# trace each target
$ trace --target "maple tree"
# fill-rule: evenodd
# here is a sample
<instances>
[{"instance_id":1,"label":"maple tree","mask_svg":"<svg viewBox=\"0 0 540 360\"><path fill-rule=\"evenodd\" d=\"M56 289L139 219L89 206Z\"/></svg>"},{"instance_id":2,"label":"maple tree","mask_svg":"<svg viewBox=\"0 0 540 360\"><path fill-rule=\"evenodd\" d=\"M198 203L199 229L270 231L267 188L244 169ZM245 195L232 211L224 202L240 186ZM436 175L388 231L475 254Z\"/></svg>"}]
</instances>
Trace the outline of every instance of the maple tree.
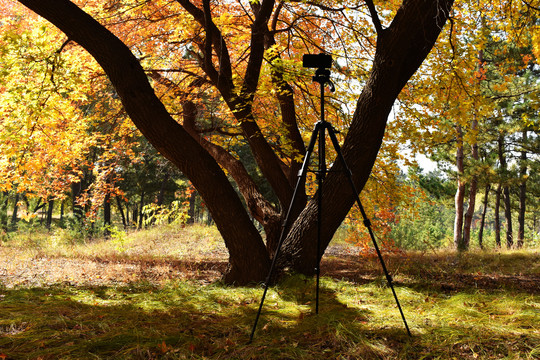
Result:
<instances>
[{"instance_id":1,"label":"maple tree","mask_svg":"<svg viewBox=\"0 0 540 360\"><path fill-rule=\"evenodd\" d=\"M26 6L51 22L94 57L108 76L132 121L157 150L171 161L189 178L203 198L224 239L230 254L230 268L224 280L241 284L265 279L283 214L291 199L293 186L305 151L304 141L309 132L318 100L312 96L317 90L298 64L302 53L328 51L340 58L340 75L349 80L330 101L331 117L346 132L342 149L359 190L365 186L381 145L388 115L400 91L428 54L444 25L452 5L452 0L372 3L339 2L331 7L316 3L260 1L246 2L134 1L85 2L78 5L65 0L45 1L19 0ZM295 221L289 230L281 264L306 274L314 271L315 257L316 205L306 197L294 212ZM328 215L323 220L323 247L327 246L333 234L351 207L353 200L346 178L341 171L331 171L325 182L322 205ZM257 166L258 177L246 169L239 153L247 147ZM262 180L271 190L276 200L264 196L256 179ZM254 217L265 229L267 247L249 216ZM233 179L243 197L244 205L227 176ZM335 163L332 170L341 170L341 164ZM339 98L347 90L352 96ZM350 109L351 116L343 109Z\"/></svg>"}]
</instances>

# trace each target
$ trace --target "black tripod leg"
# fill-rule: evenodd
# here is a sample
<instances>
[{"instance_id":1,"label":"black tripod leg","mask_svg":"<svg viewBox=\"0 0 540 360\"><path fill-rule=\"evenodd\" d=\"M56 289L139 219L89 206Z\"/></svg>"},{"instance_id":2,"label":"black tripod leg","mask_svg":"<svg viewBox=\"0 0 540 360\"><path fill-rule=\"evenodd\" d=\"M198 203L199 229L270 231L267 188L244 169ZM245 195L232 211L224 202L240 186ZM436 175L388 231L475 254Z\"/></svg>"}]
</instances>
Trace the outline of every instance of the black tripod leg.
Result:
<instances>
[{"instance_id":1,"label":"black tripod leg","mask_svg":"<svg viewBox=\"0 0 540 360\"><path fill-rule=\"evenodd\" d=\"M282 226L280 236L274 256L272 260L269 272L265 282L264 290L251 333L249 343L252 342L261 313L270 282L272 278L276 263L278 257L285 238L290 216L299 194L299 190L306 177L310 159L312 153L316 142L319 131L324 131L319 121L315 126L304 159L302 167L299 173L296 185L294 190L292 199Z\"/></svg>"},{"instance_id":2,"label":"black tripod leg","mask_svg":"<svg viewBox=\"0 0 540 360\"><path fill-rule=\"evenodd\" d=\"M389 285L391 289L398 308L407 332L409 336L412 336L394 288L392 278L387 269L383 258L377 243L371 227L371 223L367 216L362 204L357 190L352 178L352 173L348 167L346 162L342 154L340 146L332 127L329 127L328 131L333 145L335 149L339 159L342 163L352 189L354 193L355 199L358 205L363 218L364 224L368 230L370 236L375 249Z\"/></svg>"},{"instance_id":3,"label":"black tripod leg","mask_svg":"<svg viewBox=\"0 0 540 360\"><path fill-rule=\"evenodd\" d=\"M316 266L315 270L316 278L316 298L315 313L319 314L319 303L320 281L321 244L322 220L322 212L323 208L322 203L322 199L324 180L327 172L326 163L325 135L326 129L328 126L328 122L322 122L321 128L318 135L319 135L319 160L317 176L318 185L317 206L317 230L316 253Z\"/></svg>"}]
</instances>

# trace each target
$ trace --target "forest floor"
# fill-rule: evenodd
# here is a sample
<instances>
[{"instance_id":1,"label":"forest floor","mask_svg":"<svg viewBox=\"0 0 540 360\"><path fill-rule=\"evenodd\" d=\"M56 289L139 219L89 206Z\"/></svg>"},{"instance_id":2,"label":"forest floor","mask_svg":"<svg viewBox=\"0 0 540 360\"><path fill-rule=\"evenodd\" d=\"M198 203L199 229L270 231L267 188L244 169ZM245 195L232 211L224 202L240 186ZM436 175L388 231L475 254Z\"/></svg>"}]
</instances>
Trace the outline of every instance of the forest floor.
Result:
<instances>
[{"instance_id":1,"label":"forest floor","mask_svg":"<svg viewBox=\"0 0 540 360\"><path fill-rule=\"evenodd\" d=\"M408 336L377 258L373 256L360 256L357 247L341 242L329 248L323 259L319 315L314 315L315 279L293 276L270 289L253 343L247 344L262 292L261 287L229 287L218 281L226 266L227 254L214 228L194 227L184 229L162 228L130 234L117 233L109 240L78 241L65 231L58 230L51 234L32 232L4 238L0 245L0 359L453 359L540 359L540 250L502 251L475 251L462 255L451 251L385 253L386 264L393 275L396 291L412 334Z\"/></svg>"}]
</instances>

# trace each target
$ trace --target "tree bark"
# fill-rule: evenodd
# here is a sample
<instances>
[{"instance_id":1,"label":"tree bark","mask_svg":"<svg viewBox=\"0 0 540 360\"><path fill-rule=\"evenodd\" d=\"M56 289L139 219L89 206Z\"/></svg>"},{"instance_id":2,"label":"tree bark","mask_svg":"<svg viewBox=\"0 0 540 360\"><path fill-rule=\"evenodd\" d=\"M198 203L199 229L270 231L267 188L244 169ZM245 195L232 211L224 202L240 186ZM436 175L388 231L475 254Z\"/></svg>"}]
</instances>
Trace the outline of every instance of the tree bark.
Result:
<instances>
[{"instance_id":1,"label":"tree bark","mask_svg":"<svg viewBox=\"0 0 540 360\"><path fill-rule=\"evenodd\" d=\"M18 215L18 207L19 199L19 195L18 191L15 195L13 213L12 211L11 222L11 227L15 229L17 227Z\"/></svg>"},{"instance_id":2,"label":"tree bark","mask_svg":"<svg viewBox=\"0 0 540 360\"><path fill-rule=\"evenodd\" d=\"M501 192L502 186L500 182L497 187L496 194L495 202L494 217L495 236L495 240L497 247L501 248L501 236L500 231L501 233L500 216L500 206Z\"/></svg>"},{"instance_id":3,"label":"tree bark","mask_svg":"<svg viewBox=\"0 0 540 360\"><path fill-rule=\"evenodd\" d=\"M49 231L51 229L53 213L54 204L54 200L52 199L48 201L47 209L46 222L46 226Z\"/></svg>"},{"instance_id":4,"label":"tree bark","mask_svg":"<svg viewBox=\"0 0 540 360\"><path fill-rule=\"evenodd\" d=\"M187 221L188 224L194 224L195 222L195 211L196 191L192 191L189 198L189 205L188 214L189 218Z\"/></svg>"},{"instance_id":5,"label":"tree bark","mask_svg":"<svg viewBox=\"0 0 540 360\"><path fill-rule=\"evenodd\" d=\"M463 245L464 249L468 249L470 244L471 232L473 218L475 209L477 189L478 185L478 176L475 170L471 179L469 192L469 196L468 207L464 217L463 232ZM474 162L473 166L477 166L479 158L478 144L476 139L472 146L472 155ZM475 114L471 126L471 130L473 133L477 131L478 123L477 119Z\"/></svg>"},{"instance_id":6,"label":"tree bark","mask_svg":"<svg viewBox=\"0 0 540 360\"><path fill-rule=\"evenodd\" d=\"M127 229L128 224L121 201L119 196L117 195L116 197L117 207L120 213L122 221L123 227L125 229Z\"/></svg>"},{"instance_id":7,"label":"tree bark","mask_svg":"<svg viewBox=\"0 0 540 360\"><path fill-rule=\"evenodd\" d=\"M485 220L487 211L489 193L491 186L488 182L485 187L485 190L483 203L483 207L480 225L479 229L478 240L479 246L482 250L484 248L483 241L483 232L485 224Z\"/></svg>"},{"instance_id":8,"label":"tree bark","mask_svg":"<svg viewBox=\"0 0 540 360\"><path fill-rule=\"evenodd\" d=\"M111 204L110 202L111 198L110 194L107 194L105 197L103 207L103 215L104 225L111 225Z\"/></svg>"},{"instance_id":9,"label":"tree bark","mask_svg":"<svg viewBox=\"0 0 540 360\"><path fill-rule=\"evenodd\" d=\"M455 248L461 251L467 250L467 247L464 241L463 234L464 201L465 193L465 183L463 179L464 175L464 160L463 137L462 129L460 125L456 125L457 141L456 157L457 177L457 188L455 198L455 210L454 233L454 244Z\"/></svg>"},{"instance_id":10,"label":"tree bark","mask_svg":"<svg viewBox=\"0 0 540 360\"><path fill-rule=\"evenodd\" d=\"M519 226L517 243L517 247L520 248L524 245L525 229L525 224L526 202L526 194L527 172L527 153L525 148L527 141L527 129L524 129L522 135L522 142L524 147L521 152L520 165L520 174L519 197L519 209L518 220Z\"/></svg>"},{"instance_id":11,"label":"tree bark","mask_svg":"<svg viewBox=\"0 0 540 360\"><path fill-rule=\"evenodd\" d=\"M498 153L500 166L501 170L501 174L503 177L503 199L505 211L506 231L506 242L507 248L511 248L513 245L513 229L512 225L511 204L510 194L509 187L506 183L507 171L507 165L506 158L504 152L504 139L501 134L498 139Z\"/></svg>"},{"instance_id":12,"label":"tree bark","mask_svg":"<svg viewBox=\"0 0 540 360\"><path fill-rule=\"evenodd\" d=\"M213 158L174 120L154 93L140 64L125 44L90 16L68 0L20 0L21 3L53 23L71 39L79 44L93 56L105 71L116 90L128 115L142 133L157 150L174 164L188 177L204 199L224 239L230 255L230 268L225 278L226 281L242 284L264 280L268 271L270 260L261 237L245 210L234 189L228 181L227 177Z\"/></svg>"},{"instance_id":13,"label":"tree bark","mask_svg":"<svg viewBox=\"0 0 540 360\"><path fill-rule=\"evenodd\" d=\"M143 224L145 217L143 211L145 204L144 200L146 195L144 191L144 189L141 193L140 202L139 201L138 212L138 220L137 229L139 229L139 230L143 228Z\"/></svg>"}]
</instances>

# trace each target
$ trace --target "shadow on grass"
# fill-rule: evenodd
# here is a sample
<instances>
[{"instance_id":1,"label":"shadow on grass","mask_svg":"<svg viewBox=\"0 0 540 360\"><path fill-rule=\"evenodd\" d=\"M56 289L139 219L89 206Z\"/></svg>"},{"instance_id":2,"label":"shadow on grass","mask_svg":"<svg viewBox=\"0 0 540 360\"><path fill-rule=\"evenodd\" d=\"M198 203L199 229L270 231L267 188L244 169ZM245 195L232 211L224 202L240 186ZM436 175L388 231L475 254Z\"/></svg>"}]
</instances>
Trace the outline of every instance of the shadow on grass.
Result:
<instances>
[{"instance_id":1,"label":"shadow on grass","mask_svg":"<svg viewBox=\"0 0 540 360\"><path fill-rule=\"evenodd\" d=\"M92 359L96 358L127 359L174 359L178 358L239 359L312 359L333 358L337 354L379 357L389 350L383 350L364 337L370 311L351 308L339 301L335 291L322 288L320 315L313 315L313 303L308 298L314 295L311 283L296 279L270 291L254 341L251 345L247 343L258 305L261 289L231 288L217 284L202 287L194 283L176 282L160 288L143 284L121 287L75 287L57 286L48 288L13 289L0 291L0 355L12 359ZM406 343L407 339L397 332L391 336L398 342Z\"/></svg>"},{"instance_id":2,"label":"shadow on grass","mask_svg":"<svg viewBox=\"0 0 540 360\"><path fill-rule=\"evenodd\" d=\"M472 317L476 309L465 294L451 303L445 297L426 299L425 294L400 286L399 292L408 291L404 299L406 308L425 315L422 323L416 315L410 323L414 337L408 337L401 323L387 289L369 284L362 286L326 278L322 280L319 315L314 315L314 279L293 276L269 291L253 344L247 344L261 295L262 289L228 287L221 284L202 285L198 283L177 281L158 286L142 283L118 287L91 287L55 286L49 288L9 289L0 290L0 354L10 359L379 359L516 358L534 358L540 353L540 336L533 320L539 316L534 313L539 298L529 298L530 329L500 328L485 324L476 327ZM459 312L445 313L445 317L456 319L438 321L443 306L459 308ZM503 315L492 311L497 318Z\"/></svg>"}]
</instances>

